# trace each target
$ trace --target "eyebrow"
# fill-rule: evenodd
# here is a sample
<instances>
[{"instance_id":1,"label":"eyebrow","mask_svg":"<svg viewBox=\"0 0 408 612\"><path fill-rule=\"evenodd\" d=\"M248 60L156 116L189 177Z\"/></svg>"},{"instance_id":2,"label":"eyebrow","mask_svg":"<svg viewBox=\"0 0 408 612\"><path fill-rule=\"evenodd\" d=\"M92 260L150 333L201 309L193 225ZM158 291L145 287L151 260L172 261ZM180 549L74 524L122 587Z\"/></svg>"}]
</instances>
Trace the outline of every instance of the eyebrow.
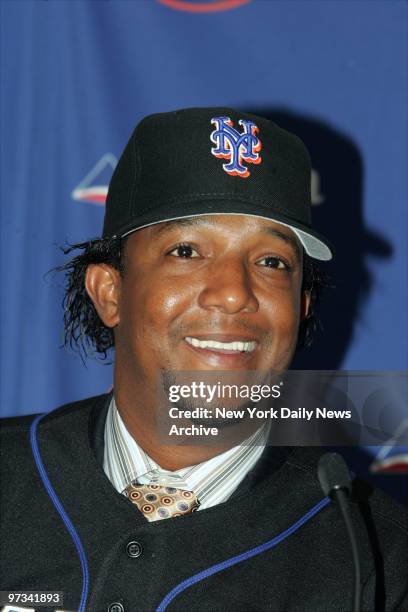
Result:
<instances>
[{"instance_id":1,"label":"eyebrow","mask_svg":"<svg viewBox=\"0 0 408 612\"><path fill-rule=\"evenodd\" d=\"M262 232L273 236L278 238L291 245L295 251L299 260L300 260L301 256L301 248L298 239L294 236L289 235L274 228L270 227L263 227Z\"/></svg>"},{"instance_id":2,"label":"eyebrow","mask_svg":"<svg viewBox=\"0 0 408 612\"><path fill-rule=\"evenodd\" d=\"M216 220L210 219L203 216L199 216L195 217L188 217L160 223L157 231L158 235L162 235L170 231L176 227L187 227L205 225L216 226ZM295 235L291 236L273 227L263 226L261 232L279 239L292 246L299 260L301 259L301 248L298 240Z\"/></svg>"}]
</instances>

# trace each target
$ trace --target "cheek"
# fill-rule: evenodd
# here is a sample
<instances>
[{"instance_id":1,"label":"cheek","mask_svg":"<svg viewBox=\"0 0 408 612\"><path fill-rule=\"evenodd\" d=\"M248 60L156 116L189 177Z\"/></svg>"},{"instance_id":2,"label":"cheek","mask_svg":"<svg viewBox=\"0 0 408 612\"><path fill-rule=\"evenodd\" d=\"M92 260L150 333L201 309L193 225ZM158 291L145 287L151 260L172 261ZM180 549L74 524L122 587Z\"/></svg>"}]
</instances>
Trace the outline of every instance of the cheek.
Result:
<instances>
[{"instance_id":1,"label":"cheek","mask_svg":"<svg viewBox=\"0 0 408 612\"><path fill-rule=\"evenodd\" d=\"M122 295L121 320L120 324L124 334L128 334L128 341L132 343L137 342L141 339L148 341L149 350L155 352L166 345L171 331L181 316L187 312L191 305L192 293L191 285L185 288L182 283L161 278L157 280L153 277L141 283L139 279L135 279L124 287Z\"/></svg>"},{"instance_id":2,"label":"cheek","mask_svg":"<svg viewBox=\"0 0 408 612\"><path fill-rule=\"evenodd\" d=\"M271 313L271 318L274 319L284 325L291 325L300 317L301 299L300 292L296 284L292 287L282 288L275 288L271 293L264 295L264 299L262 301L262 305L265 311Z\"/></svg>"},{"instance_id":3,"label":"cheek","mask_svg":"<svg viewBox=\"0 0 408 612\"><path fill-rule=\"evenodd\" d=\"M263 308L267 315L268 321L267 325L271 332L271 339L276 351L280 350L284 352L291 349L296 344L299 325L301 302L298 292L291 291L275 295L273 300L270 299L264 302Z\"/></svg>"}]
</instances>

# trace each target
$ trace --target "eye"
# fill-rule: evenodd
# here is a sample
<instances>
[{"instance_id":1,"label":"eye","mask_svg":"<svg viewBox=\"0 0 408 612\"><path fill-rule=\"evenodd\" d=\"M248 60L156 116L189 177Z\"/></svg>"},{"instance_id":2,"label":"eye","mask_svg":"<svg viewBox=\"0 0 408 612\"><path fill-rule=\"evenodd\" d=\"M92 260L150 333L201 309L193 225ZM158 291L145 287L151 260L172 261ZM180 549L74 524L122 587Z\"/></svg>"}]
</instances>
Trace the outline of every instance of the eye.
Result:
<instances>
[{"instance_id":1,"label":"eye","mask_svg":"<svg viewBox=\"0 0 408 612\"><path fill-rule=\"evenodd\" d=\"M264 258L263 258L258 261L257 264L261 266L275 269L279 269L288 271L290 270L290 266L283 260L279 257L273 256L269 256Z\"/></svg>"},{"instance_id":2,"label":"eye","mask_svg":"<svg viewBox=\"0 0 408 612\"><path fill-rule=\"evenodd\" d=\"M199 257L199 255L195 249L191 245L182 243L178 245L168 252L168 254L174 257L183 258L189 259Z\"/></svg>"}]
</instances>

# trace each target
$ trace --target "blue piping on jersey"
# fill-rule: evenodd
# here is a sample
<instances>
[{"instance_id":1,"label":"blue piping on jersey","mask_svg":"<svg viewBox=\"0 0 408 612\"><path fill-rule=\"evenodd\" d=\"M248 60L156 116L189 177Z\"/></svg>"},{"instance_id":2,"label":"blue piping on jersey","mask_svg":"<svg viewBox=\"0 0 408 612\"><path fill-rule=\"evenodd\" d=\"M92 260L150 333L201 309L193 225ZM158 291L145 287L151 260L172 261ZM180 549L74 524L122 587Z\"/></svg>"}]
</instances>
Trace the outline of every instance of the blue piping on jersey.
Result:
<instances>
[{"instance_id":1,"label":"blue piping on jersey","mask_svg":"<svg viewBox=\"0 0 408 612\"><path fill-rule=\"evenodd\" d=\"M74 543L80 559L82 571L82 592L78 612L85 612L85 606L88 594L89 584L89 573L86 555L77 531L65 511L63 506L53 488L47 474L39 451L37 439L37 426L44 414L40 414L34 420L31 425L30 432L30 442L34 459L39 473L45 488L55 507L66 527Z\"/></svg>"},{"instance_id":2,"label":"blue piping on jersey","mask_svg":"<svg viewBox=\"0 0 408 612\"><path fill-rule=\"evenodd\" d=\"M258 555L272 548L296 531L331 502L330 498L325 497L288 528L270 540L245 552L225 560L202 571L181 582L168 593L159 605L155 612L164 612L173 599L183 591L197 583L215 574ZM85 606L88 595L89 585L89 573L86 555L78 534L50 482L40 455L37 439L37 425L46 414L39 414L33 421L30 428L30 442L34 459L41 479L49 496L67 529L75 545L81 563L82 573L82 592L78 612L85 612Z\"/></svg>"},{"instance_id":3,"label":"blue piping on jersey","mask_svg":"<svg viewBox=\"0 0 408 612\"><path fill-rule=\"evenodd\" d=\"M326 497L319 502L304 515L287 529L265 543L210 567L194 575L180 583L169 592L162 601L155 612L164 612L173 599L183 591L200 581L239 563L247 560L272 548L278 544L293 533L331 502L330 498Z\"/></svg>"}]
</instances>

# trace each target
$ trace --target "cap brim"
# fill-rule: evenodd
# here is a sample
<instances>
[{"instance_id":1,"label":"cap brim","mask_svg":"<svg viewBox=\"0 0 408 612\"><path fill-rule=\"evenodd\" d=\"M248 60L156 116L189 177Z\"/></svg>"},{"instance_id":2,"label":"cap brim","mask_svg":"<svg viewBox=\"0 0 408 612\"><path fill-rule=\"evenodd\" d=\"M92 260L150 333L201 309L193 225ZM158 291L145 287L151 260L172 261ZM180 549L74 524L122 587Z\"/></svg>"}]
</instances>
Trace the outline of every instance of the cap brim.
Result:
<instances>
[{"instance_id":1,"label":"cap brim","mask_svg":"<svg viewBox=\"0 0 408 612\"><path fill-rule=\"evenodd\" d=\"M137 230L157 224L186 218L209 215L213 216L220 215L244 215L261 218L279 223L292 229L306 252L312 258L323 261L330 261L334 256L334 249L328 240L306 225L289 218L277 211L245 202L226 200L206 201L171 204L153 210L138 217L121 229L116 235L124 237Z\"/></svg>"}]
</instances>

